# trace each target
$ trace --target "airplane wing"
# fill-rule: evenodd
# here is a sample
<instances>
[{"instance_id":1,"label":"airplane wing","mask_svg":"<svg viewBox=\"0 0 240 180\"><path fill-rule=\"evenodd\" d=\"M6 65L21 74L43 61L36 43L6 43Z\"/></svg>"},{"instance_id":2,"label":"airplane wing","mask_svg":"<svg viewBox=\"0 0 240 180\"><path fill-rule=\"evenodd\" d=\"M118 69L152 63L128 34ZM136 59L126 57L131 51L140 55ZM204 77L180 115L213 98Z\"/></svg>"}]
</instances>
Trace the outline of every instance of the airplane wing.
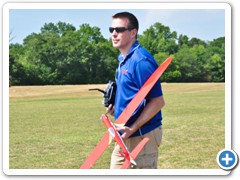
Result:
<instances>
[{"instance_id":1,"label":"airplane wing","mask_svg":"<svg viewBox=\"0 0 240 180\"><path fill-rule=\"evenodd\" d=\"M87 159L80 168L81 169L90 169L103 153L107 147L108 147L111 142L112 138L111 139L110 135L108 131L107 132L100 141L92 152L88 157Z\"/></svg>"},{"instance_id":2,"label":"airplane wing","mask_svg":"<svg viewBox=\"0 0 240 180\"><path fill-rule=\"evenodd\" d=\"M163 73L167 68L171 62L172 61L172 57L170 56L160 65L148 79L144 84L142 87L131 101L123 111L118 118L114 123L115 124L119 126L123 126L128 120L137 108L141 102L146 96L151 89Z\"/></svg>"},{"instance_id":3,"label":"airplane wing","mask_svg":"<svg viewBox=\"0 0 240 180\"><path fill-rule=\"evenodd\" d=\"M149 140L149 138L144 138L134 149L130 154L130 155L133 159L134 161L138 155L141 151L145 145ZM121 168L122 169L127 169L131 164L131 162L126 159L124 163Z\"/></svg>"}]
</instances>

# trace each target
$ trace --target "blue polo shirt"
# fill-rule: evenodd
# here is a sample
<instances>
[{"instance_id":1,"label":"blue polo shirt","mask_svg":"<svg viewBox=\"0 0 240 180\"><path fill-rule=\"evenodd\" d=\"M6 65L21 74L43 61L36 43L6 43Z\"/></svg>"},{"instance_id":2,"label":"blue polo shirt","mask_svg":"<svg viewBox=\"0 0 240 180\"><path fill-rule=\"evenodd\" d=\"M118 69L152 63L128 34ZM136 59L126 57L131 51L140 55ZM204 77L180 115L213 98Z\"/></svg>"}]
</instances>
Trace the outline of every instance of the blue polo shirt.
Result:
<instances>
[{"instance_id":1,"label":"blue polo shirt","mask_svg":"<svg viewBox=\"0 0 240 180\"><path fill-rule=\"evenodd\" d=\"M145 49L140 45L138 41L136 41L131 48L124 59L121 53L118 58L119 62L119 66L116 72L116 77L117 89L116 93L114 115L116 120L122 112L130 102L146 81L158 67L158 66L152 55ZM144 108L148 104L149 99L161 96L163 96L160 81L159 79L135 111L131 117L124 126L131 126L134 122L140 115ZM139 130L134 133L131 137L145 134L160 126L162 123L162 114L160 110L152 119L142 126Z\"/></svg>"}]
</instances>

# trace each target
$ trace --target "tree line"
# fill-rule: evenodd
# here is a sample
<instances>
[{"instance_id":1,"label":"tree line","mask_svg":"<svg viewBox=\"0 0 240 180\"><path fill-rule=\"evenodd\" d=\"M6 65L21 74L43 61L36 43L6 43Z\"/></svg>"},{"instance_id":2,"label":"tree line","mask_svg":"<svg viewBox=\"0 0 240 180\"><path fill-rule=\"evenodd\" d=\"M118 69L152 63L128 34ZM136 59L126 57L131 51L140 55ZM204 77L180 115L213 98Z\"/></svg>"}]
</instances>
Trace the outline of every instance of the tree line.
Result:
<instances>
[{"instance_id":1,"label":"tree line","mask_svg":"<svg viewBox=\"0 0 240 180\"><path fill-rule=\"evenodd\" d=\"M45 23L38 33L33 33L29 35L24 39L22 44L16 43L10 43L9 48L9 64L10 82L14 85L46 85L69 84L81 84L106 83L111 79L113 80L115 76L115 71L118 65L117 58L119 54L118 50L112 47L111 39L105 39L101 33L99 27L92 27L88 24L81 24L77 30L73 25L63 22L55 23ZM173 56L173 60L167 71L161 76L161 81L166 82L225 82L225 37L220 37L211 41L206 42L197 38L193 38L189 39L187 36L182 34L178 36L176 31L171 31L169 27L157 22L144 31L142 35L138 35L138 39L141 45L147 49L155 58L159 65L169 56Z\"/></svg>"}]
</instances>

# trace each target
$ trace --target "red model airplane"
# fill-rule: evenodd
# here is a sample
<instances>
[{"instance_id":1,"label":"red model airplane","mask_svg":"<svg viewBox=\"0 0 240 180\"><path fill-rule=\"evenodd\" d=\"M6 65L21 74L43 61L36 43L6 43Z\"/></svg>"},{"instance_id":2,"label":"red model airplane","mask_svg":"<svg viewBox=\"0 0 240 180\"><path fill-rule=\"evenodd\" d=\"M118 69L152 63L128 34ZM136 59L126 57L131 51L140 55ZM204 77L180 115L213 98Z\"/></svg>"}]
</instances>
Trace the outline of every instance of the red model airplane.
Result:
<instances>
[{"instance_id":1,"label":"red model airplane","mask_svg":"<svg viewBox=\"0 0 240 180\"><path fill-rule=\"evenodd\" d=\"M104 114L101 117L105 125L108 129L107 133L106 133L100 141L92 152L84 163L80 168L83 169L90 169L103 153L113 139L118 143L123 151L124 152L120 152L120 153L126 160L121 168L124 169L128 168L131 163L136 164L134 160L147 142L148 142L148 138L144 138L130 154L128 150L121 137L119 133L116 129L116 125L119 126L123 126L128 120L151 89L172 61L172 57L169 57L162 63L148 79L144 84L136 95L127 106L123 111L115 122L114 124L110 121L108 117Z\"/></svg>"},{"instance_id":2,"label":"red model airplane","mask_svg":"<svg viewBox=\"0 0 240 180\"><path fill-rule=\"evenodd\" d=\"M134 160L140 152L149 139L148 138L144 138L135 148L131 153L129 151L119 133L116 129L116 127L108 117L106 114L102 114L101 118L103 121L108 131L104 137L97 146L94 150L93 152L97 152L103 153L103 151L107 148L103 148L106 147L110 144L112 140L115 140L120 146L123 151L121 151L119 152L121 156L123 156L126 160L122 166L121 168L123 169L127 169L131 164L136 165L137 165L135 161ZM95 154L96 156L92 153L82 166L79 168L83 169L87 169L91 168L93 164L97 161L96 157L97 156L98 158L98 154ZM99 156L100 157L101 153Z\"/></svg>"},{"instance_id":3,"label":"red model airplane","mask_svg":"<svg viewBox=\"0 0 240 180\"><path fill-rule=\"evenodd\" d=\"M114 139L120 146L123 151L124 152L119 152L121 155L122 156L133 164L136 165L136 163L130 155L130 154L124 142L123 141L123 140L120 135L116 129L115 125L113 125L113 124L109 119L106 114L103 114L101 117L105 125L108 130L108 131L110 134L112 139Z\"/></svg>"}]
</instances>

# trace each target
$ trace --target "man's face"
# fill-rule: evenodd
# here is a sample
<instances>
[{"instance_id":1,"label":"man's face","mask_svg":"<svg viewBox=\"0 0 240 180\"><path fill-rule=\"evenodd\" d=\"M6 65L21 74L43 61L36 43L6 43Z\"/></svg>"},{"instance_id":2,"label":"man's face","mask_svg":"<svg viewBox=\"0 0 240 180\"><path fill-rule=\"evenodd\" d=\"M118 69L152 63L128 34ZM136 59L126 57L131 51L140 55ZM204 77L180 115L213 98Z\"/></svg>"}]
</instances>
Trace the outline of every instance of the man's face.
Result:
<instances>
[{"instance_id":1,"label":"man's face","mask_svg":"<svg viewBox=\"0 0 240 180\"><path fill-rule=\"evenodd\" d=\"M133 40L135 41L135 32L132 31L134 30L127 30L123 32L116 32L116 30L115 29L112 33L112 41L113 47L118 48L121 52L124 51L124 52L129 50L131 48ZM114 18L112 22L111 28L112 27L114 28L119 27L126 27L127 29L129 22L127 18Z\"/></svg>"}]
</instances>

